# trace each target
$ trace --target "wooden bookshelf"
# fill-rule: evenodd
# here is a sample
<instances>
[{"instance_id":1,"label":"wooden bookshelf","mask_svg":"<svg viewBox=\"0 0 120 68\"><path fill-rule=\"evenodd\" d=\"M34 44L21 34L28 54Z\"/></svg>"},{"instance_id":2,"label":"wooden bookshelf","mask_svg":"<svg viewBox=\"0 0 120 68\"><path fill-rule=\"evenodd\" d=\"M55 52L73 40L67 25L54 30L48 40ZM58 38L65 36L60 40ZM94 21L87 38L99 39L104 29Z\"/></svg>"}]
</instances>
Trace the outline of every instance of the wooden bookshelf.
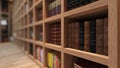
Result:
<instances>
[{"instance_id":1,"label":"wooden bookshelf","mask_svg":"<svg viewBox=\"0 0 120 68\"><path fill-rule=\"evenodd\" d=\"M60 0L61 5L57 8L55 8L61 11L59 12L54 10L53 9L54 6L50 7L53 2L56 3L54 0L23 0L19 3L19 0L18 1L14 1L14 5L15 5L13 12L13 22L14 30L13 28L14 33L13 34L15 43L18 44L23 47L28 56L30 56L35 62L39 64L41 68L46 68L49 66L48 59L48 52L61 54L59 55L60 63L60 68L76 68L73 66L77 66L80 65L84 67L88 64L91 64L96 65L93 68L97 68L96 66L100 66L100 68L120 68L120 61L119 57L120 53L119 48L119 39L120 41L119 34L119 8L120 10L119 5L120 1L118 0L96 0L93 2L78 6L74 8L72 7L72 9L70 8L70 10L67 8L71 7L71 6L68 6L68 1L75 1L73 0ZM69 46L70 45L76 42L73 42L74 40L74 33L71 35L69 35L69 29L67 28L76 27L72 25L71 26L67 23L76 22L90 21L89 22L94 19L95 20L103 18L107 18L108 20L108 27L106 28L108 32L107 37L108 35L106 42L108 49L108 55L95 53L88 50L88 51L83 50L85 49L77 49L72 46L71 47L67 46L69 42ZM35 58L36 56L36 47L41 47L43 51L43 57L44 55L43 62L42 62ZM57 29L59 29L57 25L53 25L52 27L52 24L56 23L59 22L60 28L58 31L59 34L56 34L58 33L53 31L57 31ZM29 47L32 43L33 51L33 55L31 55L29 49ZM76 58L80 60L82 61L77 63ZM53 13L55 11L55 13L50 14L48 14L53 11ZM88 66L90 67L86 67L86 68L90 68L93 66ZM52 55L57 57L59 56L57 55ZM73 31L76 29L74 28L75 29L70 29ZM60 37L57 37L57 35L60 35ZM58 44L58 42L59 40L60 44ZM73 40L68 40L70 39L73 39ZM87 40L81 39L85 41ZM82 43L80 42L80 44L84 44ZM86 44L89 45L90 47L90 44ZM83 64L81 63L86 62ZM18 7L15 6L18 5ZM50 10L51 8L52 10L52 11ZM40 38L37 37L41 36L40 37ZM70 41L71 41L72 41L71 44ZM69 26L66 25L68 24Z\"/></svg>"}]
</instances>

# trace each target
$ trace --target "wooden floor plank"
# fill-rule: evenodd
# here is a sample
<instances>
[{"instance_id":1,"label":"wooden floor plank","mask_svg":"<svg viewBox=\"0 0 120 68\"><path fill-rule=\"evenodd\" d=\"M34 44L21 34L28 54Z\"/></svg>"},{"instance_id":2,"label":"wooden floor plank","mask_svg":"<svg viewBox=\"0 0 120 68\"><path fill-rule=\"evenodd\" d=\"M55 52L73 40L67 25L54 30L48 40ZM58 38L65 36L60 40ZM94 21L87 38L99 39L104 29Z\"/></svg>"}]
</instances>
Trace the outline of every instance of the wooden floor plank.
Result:
<instances>
[{"instance_id":1,"label":"wooden floor plank","mask_svg":"<svg viewBox=\"0 0 120 68\"><path fill-rule=\"evenodd\" d=\"M20 49L17 45L10 43L3 43L5 44L0 44L0 68L40 68L37 64L24 53L23 50Z\"/></svg>"}]
</instances>

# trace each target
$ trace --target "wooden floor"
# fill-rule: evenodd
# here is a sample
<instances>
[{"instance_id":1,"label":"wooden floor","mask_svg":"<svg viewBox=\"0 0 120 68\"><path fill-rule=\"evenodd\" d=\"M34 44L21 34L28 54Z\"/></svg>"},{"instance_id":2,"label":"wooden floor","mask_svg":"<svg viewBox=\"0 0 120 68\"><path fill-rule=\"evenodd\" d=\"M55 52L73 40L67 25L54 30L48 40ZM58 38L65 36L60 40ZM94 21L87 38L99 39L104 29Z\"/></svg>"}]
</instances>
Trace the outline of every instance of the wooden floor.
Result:
<instances>
[{"instance_id":1,"label":"wooden floor","mask_svg":"<svg viewBox=\"0 0 120 68\"><path fill-rule=\"evenodd\" d=\"M10 43L6 43L4 44L0 44L0 68L40 68L37 64L24 53L19 47L14 44Z\"/></svg>"}]
</instances>

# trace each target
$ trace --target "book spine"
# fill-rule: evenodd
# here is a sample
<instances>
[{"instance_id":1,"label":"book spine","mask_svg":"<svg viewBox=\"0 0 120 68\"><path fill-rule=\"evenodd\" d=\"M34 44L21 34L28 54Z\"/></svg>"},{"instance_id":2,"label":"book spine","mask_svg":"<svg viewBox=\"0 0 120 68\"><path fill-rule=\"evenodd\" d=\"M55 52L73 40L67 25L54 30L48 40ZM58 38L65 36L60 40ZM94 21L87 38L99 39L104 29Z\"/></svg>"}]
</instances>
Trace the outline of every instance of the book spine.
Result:
<instances>
[{"instance_id":1,"label":"book spine","mask_svg":"<svg viewBox=\"0 0 120 68\"><path fill-rule=\"evenodd\" d=\"M50 17L51 16L52 4L49 4L48 7L48 17Z\"/></svg>"},{"instance_id":2,"label":"book spine","mask_svg":"<svg viewBox=\"0 0 120 68\"><path fill-rule=\"evenodd\" d=\"M55 15L54 14L54 8L53 10L54 6L54 3L52 1L51 6L51 16Z\"/></svg>"},{"instance_id":3,"label":"book spine","mask_svg":"<svg viewBox=\"0 0 120 68\"><path fill-rule=\"evenodd\" d=\"M84 22L82 21L80 21L80 38L79 36L80 40L80 50L84 50Z\"/></svg>"},{"instance_id":4,"label":"book spine","mask_svg":"<svg viewBox=\"0 0 120 68\"><path fill-rule=\"evenodd\" d=\"M70 47L71 45L71 28L70 30L71 24L69 23L67 23L67 45L66 43L67 47Z\"/></svg>"},{"instance_id":5,"label":"book spine","mask_svg":"<svg viewBox=\"0 0 120 68\"><path fill-rule=\"evenodd\" d=\"M90 32L89 27L90 29L90 23L87 21L85 21L84 24L84 41L85 39L84 44L84 49L85 51L89 51L90 39Z\"/></svg>"},{"instance_id":6,"label":"book spine","mask_svg":"<svg viewBox=\"0 0 120 68\"><path fill-rule=\"evenodd\" d=\"M104 20L102 19L97 19L96 22L96 53L100 54L104 54Z\"/></svg>"},{"instance_id":7,"label":"book spine","mask_svg":"<svg viewBox=\"0 0 120 68\"><path fill-rule=\"evenodd\" d=\"M72 29L71 27L72 31L71 29L71 37L72 35L71 39L72 37L71 43L72 41L71 47L74 48L75 48L74 44L75 46L75 35L74 30L75 32L75 25L73 21L71 24Z\"/></svg>"},{"instance_id":8,"label":"book spine","mask_svg":"<svg viewBox=\"0 0 120 68\"><path fill-rule=\"evenodd\" d=\"M56 3L56 14L59 14L61 11L61 0L57 0Z\"/></svg>"},{"instance_id":9,"label":"book spine","mask_svg":"<svg viewBox=\"0 0 120 68\"><path fill-rule=\"evenodd\" d=\"M104 21L104 54L107 55L108 55L108 18L105 18Z\"/></svg>"},{"instance_id":10,"label":"book spine","mask_svg":"<svg viewBox=\"0 0 120 68\"><path fill-rule=\"evenodd\" d=\"M80 38L79 40L80 33L79 35L80 31L79 27L80 29L79 22L75 22L75 28L74 26L75 30L75 35L74 33L75 37L75 45L74 43L75 49L79 49L80 47Z\"/></svg>"},{"instance_id":11,"label":"book spine","mask_svg":"<svg viewBox=\"0 0 120 68\"><path fill-rule=\"evenodd\" d=\"M90 52L96 53L96 20L91 20L93 21L89 21L90 25Z\"/></svg>"},{"instance_id":12,"label":"book spine","mask_svg":"<svg viewBox=\"0 0 120 68\"><path fill-rule=\"evenodd\" d=\"M53 15L52 16L56 15L56 0L53 2L53 9L52 7L53 13L52 11Z\"/></svg>"}]
</instances>

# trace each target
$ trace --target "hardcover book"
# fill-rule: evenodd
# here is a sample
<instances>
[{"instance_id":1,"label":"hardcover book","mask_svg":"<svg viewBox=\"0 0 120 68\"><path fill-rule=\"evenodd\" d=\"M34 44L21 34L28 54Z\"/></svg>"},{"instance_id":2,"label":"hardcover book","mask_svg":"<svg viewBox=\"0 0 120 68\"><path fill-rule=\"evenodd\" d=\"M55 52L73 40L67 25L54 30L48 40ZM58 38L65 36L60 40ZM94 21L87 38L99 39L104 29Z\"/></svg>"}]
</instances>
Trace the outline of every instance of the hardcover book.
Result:
<instances>
[{"instance_id":1,"label":"hardcover book","mask_svg":"<svg viewBox=\"0 0 120 68\"><path fill-rule=\"evenodd\" d=\"M96 53L100 54L104 54L104 19L97 19L96 22Z\"/></svg>"}]
</instances>

